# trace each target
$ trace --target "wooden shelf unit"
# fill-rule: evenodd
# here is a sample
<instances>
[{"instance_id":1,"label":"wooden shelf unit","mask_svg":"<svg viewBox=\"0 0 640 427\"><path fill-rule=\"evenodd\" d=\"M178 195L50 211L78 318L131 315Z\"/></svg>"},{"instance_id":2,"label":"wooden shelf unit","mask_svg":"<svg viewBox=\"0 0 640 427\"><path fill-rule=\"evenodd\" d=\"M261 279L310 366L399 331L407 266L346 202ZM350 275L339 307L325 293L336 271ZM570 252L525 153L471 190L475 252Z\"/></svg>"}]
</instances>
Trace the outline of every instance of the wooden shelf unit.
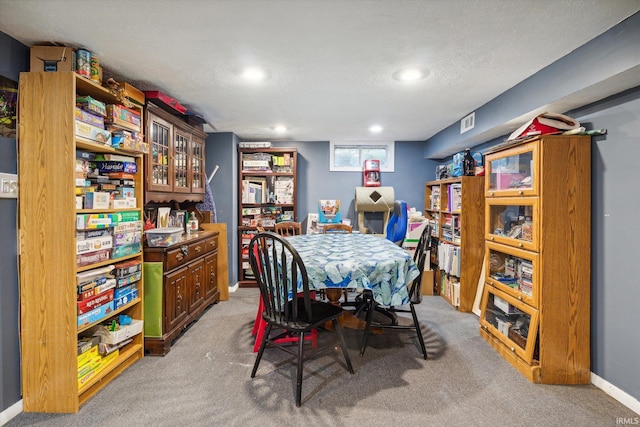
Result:
<instances>
[{"instance_id":1,"label":"wooden shelf unit","mask_svg":"<svg viewBox=\"0 0 640 427\"><path fill-rule=\"evenodd\" d=\"M104 88L72 72L41 72L37 73L21 73L19 85L19 214L20 308L23 408L25 412L49 412L76 413L80 406L133 363L143 357L143 334L136 335L131 343L122 348L117 358L80 387L78 380L78 339L81 333L90 333L93 327L119 314L126 314L135 319L143 320L143 291L140 285L137 298L90 325L78 328L77 311L76 273L100 266L135 258L142 260L142 252L125 257L81 267L76 265L76 213L117 212L111 209L99 210L76 209L75 176L76 149L100 153L117 153L135 157L138 168L135 178L135 195L139 205L134 209L122 209L116 211L138 211L142 219L143 185L143 155L125 152L102 144L78 140L75 133L75 115L76 95L89 96L108 104L120 104L119 100Z\"/></svg>"},{"instance_id":2,"label":"wooden shelf unit","mask_svg":"<svg viewBox=\"0 0 640 427\"><path fill-rule=\"evenodd\" d=\"M296 190L297 170L297 148L238 148L238 187L239 191L238 200L238 270L239 286L244 287L252 287L257 285L253 279L246 248L252 235L257 232L259 226L267 230L273 230L273 225L264 224L257 218L264 215L264 209L278 209L282 212L289 212L291 216L290 221L298 221L297 212ZM267 194L267 201L263 203L251 203L243 202L243 181L252 179L266 180L266 193L275 193L275 181L282 179L290 179L292 184L290 200L284 202L277 200L269 202ZM269 165L268 170L251 170L243 169L243 157L261 153L265 154L265 158L269 158ZM282 158L284 155L290 160L290 167L280 171L273 164L272 158ZM247 214L248 210L260 210L261 214Z\"/></svg>"},{"instance_id":3,"label":"wooden shelf unit","mask_svg":"<svg viewBox=\"0 0 640 427\"><path fill-rule=\"evenodd\" d=\"M438 268L437 262L438 258L436 253L431 260L433 269L437 271L436 282L441 296L460 311L471 312L482 267L484 236L483 232L484 218L484 177L464 176L460 177L425 182L425 216L429 221L433 229L433 236L438 239L439 244L447 243L459 249L459 274L449 274ZM453 188L459 188L459 202L454 206L450 206L449 200L453 198ZM459 282L459 292L452 289L451 282ZM455 222L457 226L455 232L450 228L451 222Z\"/></svg>"},{"instance_id":4,"label":"wooden shelf unit","mask_svg":"<svg viewBox=\"0 0 640 427\"><path fill-rule=\"evenodd\" d=\"M590 380L590 310L591 144L589 136L542 136L494 149L486 154L486 213L485 234L486 238L485 285L481 304L480 335L531 382L553 384L588 384Z\"/></svg>"}]
</instances>

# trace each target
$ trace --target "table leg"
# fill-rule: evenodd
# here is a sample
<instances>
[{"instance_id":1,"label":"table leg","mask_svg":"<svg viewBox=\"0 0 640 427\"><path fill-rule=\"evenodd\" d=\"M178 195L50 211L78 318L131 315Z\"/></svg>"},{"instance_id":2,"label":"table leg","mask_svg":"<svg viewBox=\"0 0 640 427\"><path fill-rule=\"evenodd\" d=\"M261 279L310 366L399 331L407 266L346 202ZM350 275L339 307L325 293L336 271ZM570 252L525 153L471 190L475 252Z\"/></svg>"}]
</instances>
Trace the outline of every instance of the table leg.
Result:
<instances>
[{"instance_id":1,"label":"table leg","mask_svg":"<svg viewBox=\"0 0 640 427\"><path fill-rule=\"evenodd\" d=\"M344 311L343 315L340 317L339 321L342 327L351 329L364 330L366 326L366 322L358 318L348 311ZM340 306L340 298L343 294L343 289L339 288L326 288L325 293L330 303L334 305Z\"/></svg>"},{"instance_id":2,"label":"table leg","mask_svg":"<svg viewBox=\"0 0 640 427\"><path fill-rule=\"evenodd\" d=\"M340 304L339 300L342 294L342 289L338 288L328 288L324 290L326 295L328 299L331 304L339 306Z\"/></svg>"}]
</instances>

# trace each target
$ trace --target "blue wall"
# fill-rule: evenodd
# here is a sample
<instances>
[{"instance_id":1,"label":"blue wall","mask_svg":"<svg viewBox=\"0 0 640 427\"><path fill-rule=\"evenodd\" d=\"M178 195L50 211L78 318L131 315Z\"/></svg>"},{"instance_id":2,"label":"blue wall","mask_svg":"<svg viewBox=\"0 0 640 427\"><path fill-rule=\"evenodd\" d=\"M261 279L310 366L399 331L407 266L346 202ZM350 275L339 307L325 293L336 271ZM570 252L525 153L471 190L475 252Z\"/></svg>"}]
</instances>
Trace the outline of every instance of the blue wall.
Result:
<instances>
[{"instance_id":1,"label":"blue wall","mask_svg":"<svg viewBox=\"0 0 640 427\"><path fill-rule=\"evenodd\" d=\"M637 160L640 156L640 86L585 106L573 107L572 111L552 111L566 114L577 119L588 129L608 129L607 135L592 137L591 288L591 369L594 374L628 394L638 404L640 397L640 336L635 330L640 323L638 274L634 269L640 249L640 227L635 219L640 202L640 187L636 184L639 172ZM525 113L544 108L549 104L575 94L585 94L613 82L633 76L635 82L640 72L640 12L512 88L476 110L476 129L461 136L457 122L425 142L425 156L435 155L451 147L475 146L468 141L477 141L474 150L481 151L505 140L506 134L487 141L480 138Z\"/></svg>"},{"instance_id":2,"label":"blue wall","mask_svg":"<svg viewBox=\"0 0 640 427\"><path fill-rule=\"evenodd\" d=\"M344 218L350 219L355 226L357 220L354 205L355 187L362 186L362 172L329 172L329 142L325 141L307 142L274 142L273 147L295 147L298 151L297 182L297 220L303 222L305 227L308 213L317 212L317 199L341 199ZM217 210L218 222L228 223L229 261L229 275L231 284L238 281L237 260L238 237L236 232L238 212L237 171L237 145L239 140L236 135L227 132L210 134L206 142L207 168L209 174L216 164L220 166L211 183ZM423 142L395 142L395 173L381 173L382 186L394 186L395 199L405 199L410 206L422 212L424 205L424 181L433 180L436 162L423 159ZM371 217L373 229L382 232L381 218Z\"/></svg>"},{"instance_id":3,"label":"blue wall","mask_svg":"<svg viewBox=\"0 0 640 427\"><path fill-rule=\"evenodd\" d=\"M20 400L20 364L19 341L19 295L17 241L17 199L0 199L0 239L3 243L0 247L0 322L1 326L0 335L0 413ZM0 33L0 75L18 83L20 72L28 70L29 51L26 47L3 33ZM0 137L0 172L11 173L17 173L17 162L16 139Z\"/></svg>"}]
</instances>

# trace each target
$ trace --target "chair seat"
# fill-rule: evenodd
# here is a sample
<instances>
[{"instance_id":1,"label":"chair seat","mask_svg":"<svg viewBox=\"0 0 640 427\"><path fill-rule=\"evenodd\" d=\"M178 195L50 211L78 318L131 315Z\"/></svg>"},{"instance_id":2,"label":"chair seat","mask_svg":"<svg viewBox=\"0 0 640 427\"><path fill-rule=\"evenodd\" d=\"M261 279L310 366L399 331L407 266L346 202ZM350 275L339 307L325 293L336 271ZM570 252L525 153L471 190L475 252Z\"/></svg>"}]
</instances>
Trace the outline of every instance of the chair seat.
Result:
<instances>
[{"instance_id":1,"label":"chair seat","mask_svg":"<svg viewBox=\"0 0 640 427\"><path fill-rule=\"evenodd\" d=\"M327 321L339 317L343 312L343 308L325 302L314 300L311 301L311 306L312 318L307 320L304 304L304 300L299 298L298 298L288 304L298 303L298 319L306 319L303 321L289 321L283 322L282 319L270 319L265 312L264 315L266 321L277 322L283 325L288 330L294 332L306 332Z\"/></svg>"}]
</instances>

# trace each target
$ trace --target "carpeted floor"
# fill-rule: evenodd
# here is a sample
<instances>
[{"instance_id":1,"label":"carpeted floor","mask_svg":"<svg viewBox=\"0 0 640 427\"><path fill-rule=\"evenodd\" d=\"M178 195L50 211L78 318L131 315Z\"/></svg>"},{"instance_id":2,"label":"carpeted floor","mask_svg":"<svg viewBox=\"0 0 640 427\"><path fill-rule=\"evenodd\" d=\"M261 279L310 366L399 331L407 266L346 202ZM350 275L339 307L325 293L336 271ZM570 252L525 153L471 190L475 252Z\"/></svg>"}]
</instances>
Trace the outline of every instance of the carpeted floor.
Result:
<instances>
[{"instance_id":1,"label":"carpeted floor","mask_svg":"<svg viewBox=\"0 0 640 427\"><path fill-rule=\"evenodd\" d=\"M255 358L251 333L257 307L258 289L239 289L226 301L212 307L175 342L169 354L164 357L146 357L131 367L85 404L77 414L56 414L22 413L9 422L6 426L261 426L458 426L616 426L618 417L637 419L638 415L593 386L534 385L530 383L502 358L479 336L477 316L457 312L439 297L425 297L422 303L416 306L430 359L422 360L417 342L409 334L388 332L373 336L364 358L358 355L361 331L344 330L355 372L352 376L344 368L338 353L305 362L302 398L303 406L297 409L294 402L295 368L286 353L276 350L266 351L256 378L251 379L250 374Z\"/></svg>"}]
</instances>

